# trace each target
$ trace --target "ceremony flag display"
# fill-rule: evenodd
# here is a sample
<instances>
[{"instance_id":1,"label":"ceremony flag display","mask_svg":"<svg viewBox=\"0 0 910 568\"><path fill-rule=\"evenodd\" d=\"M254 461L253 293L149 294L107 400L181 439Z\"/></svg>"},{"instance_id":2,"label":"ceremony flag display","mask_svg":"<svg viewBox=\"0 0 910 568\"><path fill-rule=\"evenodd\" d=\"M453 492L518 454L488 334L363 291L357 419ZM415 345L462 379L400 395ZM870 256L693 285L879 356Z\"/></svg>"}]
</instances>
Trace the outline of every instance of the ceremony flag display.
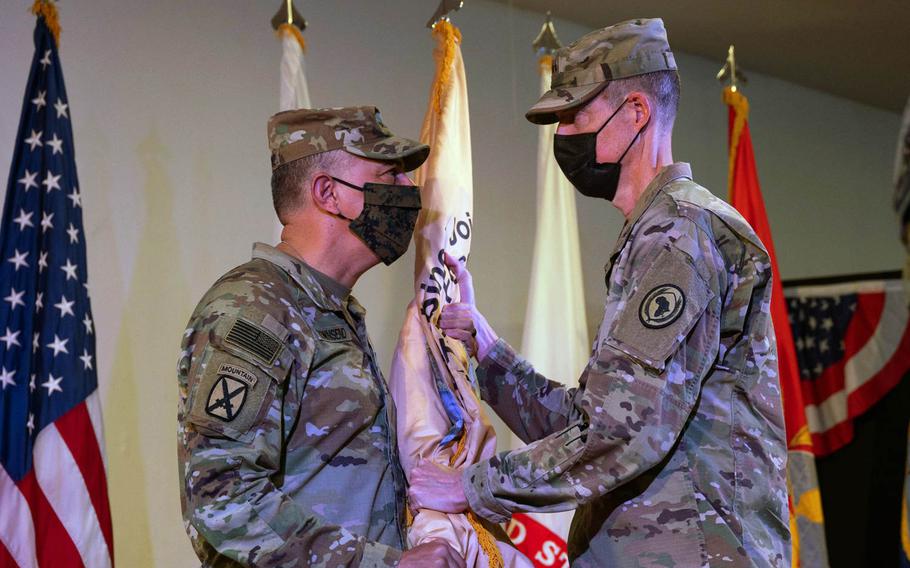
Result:
<instances>
[{"instance_id":1,"label":"ceremony flag display","mask_svg":"<svg viewBox=\"0 0 910 568\"><path fill-rule=\"evenodd\" d=\"M794 565L806 568L824 567L828 566L821 500L814 460L813 446L804 409L796 351L785 303L770 227L760 188L748 123L749 104L747 98L734 87L726 87L722 98L729 108L729 162L728 181L730 202L751 225L768 250L774 276L770 311L777 340L778 363L788 447L787 473L790 492L790 520Z\"/></svg>"},{"instance_id":2,"label":"ceremony flag display","mask_svg":"<svg viewBox=\"0 0 910 568\"><path fill-rule=\"evenodd\" d=\"M785 289L801 378L801 390L815 455L826 456L853 440L853 422L880 400L910 372L910 315L907 308L907 298L900 279L858 281L827 285L789 287Z\"/></svg>"},{"instance_id":3,"label":"ceremony flag display","mask_svg":"<svg viewBox=\"0 0 910 568\"><path fill-rule=\"evenodd\" d=\"M461 342L442 336L436 325L442 306L459 301L457 287L444 263L445 251L455 258L465 259L469 256L473 222L473 196L468 99L460 43L460 33L448 20L441 20L434 26L436 71L420 139L431 146L430 157L417 172L416 181L421 187L422 208L414 234L416 248L415 271L415 297L409 305L393 359L389 383L398 413L397 419L401 464L407 474L421 458L459 469L494 456L496 443L495 433L475 393L467 354ZM468 567L487 568L528 566L526 560L513 548L496 540L486 522L471 514L448 514L422 509L416 514L408 531L408 545L413 546L435 539L444 540L465 558Z\"/></svg>"},{"instance_id":4,"label":"ceremony flag display","mask_svg":"<svg viewBox=\"0 0 910 568\"><path fill-rule=\"evenodd\" d=\"M85 234L73 143L71 112L58 55L59 28L53 3L37 1L32 10L39 16L34 34L35 51L26 89L0 226L0 298L0 477L0 566L37 567L108 567L113 565L113 540L103 452L104 445L96 368L94 329L87 286Z\"/></svg>"},{"instance_id":5,"label":"ceremony flag display","mask_svg":"<svg viewBox=\"0 0 910 568\"><path fill-rule=\"evenodd\" d=\"M553 155L553 142L557 124L540 126L537 159L537 224L528 300L522 344L523 355L545 376L562 381L569 386L578 386L578 379L588 360L590 349L584 306L584 296L574 188L562 173ZM514 514L508 532L514 543L537 567L568 567L566 542L574 511L545 514ZM552 56L544 55L539 59L541 92L549 90L552 71ZM513 446L517 447L523 443L513 435Z\"/></svg>"}]
</instances>

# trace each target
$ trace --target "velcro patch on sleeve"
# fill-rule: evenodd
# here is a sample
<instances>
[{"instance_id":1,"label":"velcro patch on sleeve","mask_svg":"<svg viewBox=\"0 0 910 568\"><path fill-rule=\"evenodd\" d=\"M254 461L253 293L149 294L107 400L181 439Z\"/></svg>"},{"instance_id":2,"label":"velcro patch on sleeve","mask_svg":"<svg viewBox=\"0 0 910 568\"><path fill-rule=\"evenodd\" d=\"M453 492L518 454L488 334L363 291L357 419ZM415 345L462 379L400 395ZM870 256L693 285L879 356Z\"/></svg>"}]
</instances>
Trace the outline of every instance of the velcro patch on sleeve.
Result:
<instances>
[{"instance_id":1,"label":"velcro patch on sleeve","mask_svg":"<svg viewBox=\"0 0 910 568\"><path fill-rule=\"evenodd\" d=\"M668 248L663 250L640 277L631 296L627 298L625 305L617 317L608 341L622 351L651 367L662 371L667 360L683 342L704 311L714 294L685 255L677 250Z\"/></svg>"},{"instance_id":2,"label":"velcro patch on sleeve","mask_svg":"<svg viewBox=\"0 0 910 568\"><path fill-rule=\"evenodd\" d=\"M268 365L272 364L282 349L282 343L269 332L243 319L237 318L224 340L252 354Z\"/></svg>"},{"instance_id":3,"label":"velcro patch on sleeve","mask_svg":"<svg viewBox=\"0 0 910 568\"><path fill-rule=\"evenodd\" d=\"M235 439L244 440L254 433L254 427L257 422L262 420L263 408L271 397L270 391L272 382L259 368L237 357L213 348L211 354L200 376L195 378L195 386L189 406L188 421L194 424L204 433L226 436Z\"/></svg>"}]
</instances>

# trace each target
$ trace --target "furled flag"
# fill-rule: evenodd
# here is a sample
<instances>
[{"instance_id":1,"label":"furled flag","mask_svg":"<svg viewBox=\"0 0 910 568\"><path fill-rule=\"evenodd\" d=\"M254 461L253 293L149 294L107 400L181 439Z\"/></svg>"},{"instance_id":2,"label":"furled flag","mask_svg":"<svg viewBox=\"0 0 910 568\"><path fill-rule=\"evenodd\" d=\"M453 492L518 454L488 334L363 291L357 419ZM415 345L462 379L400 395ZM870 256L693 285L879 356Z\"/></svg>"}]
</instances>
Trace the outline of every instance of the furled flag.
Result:
<instances>
[{"instance_id":1,"label":"furled flag","mask_svg":"<svg viewBox=\"0 0 910 568\"><path fill-rule=\"evenodd\" d=\"M4 206L0 242L1 261L0 270L0 410L0 566L74 566L107 567L113 564L113 542L104 463L101 415L97 384L94 331L87 288L85 237L74 153L70 111L56 43L59 32L56 11L51 2L38 1L32 10L39 16L34 34L35 51L25 95Z\"/></svg>"},{"instance_id":2,"label":"furled flag","mask_svg":"<svg viewBox=\"0 0 910 568\"><path fill-rule=\"evenodd\" d=\"M291 23L283 23L279 27L277 32L282 41L282 57L280 67L280 101L279 110L283 111L304 108L310 108L310 97L305 72L305 64L304 57L305 43L300 29Z\"/></svg>"},{"instance_id":3,"label":"furled flag","mask_svg":"<svg viewBox=\"0 0 910 568\"><path fill-rule=\"evenodd\" d=\"M422 208L415 232L415 297L409 305L392 364L389 383L398 413L397 422L401 463L407 474L421 458L459 469L492 457L496 446L495 432L484 413L473 387L474 381L465 349L460 342L442 336L436 325L442 306L459 301L458 291L444 263L444 251L456 258L466 259L469 253L473 226L473 193L468 102L459 31L448 21L442 20L432 29L438 45L433 53L437 64L428 109L421 132L421 141L431 146L431 154L417 174L417 182L421 187ZM408 544L413 546L435 539L444 540L463 556L469 568L529 566L526 559L512 547L495 539L493 534L498 529L473 514L448 514L422 509L416 514L408 531Z\"/></svg>"},{"instance_id":4,"label":"furled flag","mask_svg":"<svg viewBox=\"0 0 910 568\"><path fill-rule=\"evenodd\" d=\"M748 124L749 105L745 96L734 87L727 87L722 97L729 108L729 167L728 178L730 202L751 225L768 250L774 275L771 305L771 314L777 341L778 364L788 442L788 459L787 470L790 495L790 523L793 546L793 564L805 568L827 567L828 563L824 535L823 515L812 446L800 388L800 378L795 347L790 327L769 223L761 193Z\"/></svg>"},{"instance_id":5,"label":"furled flag","mask_svg":"<svg viewBox=\"0 0 910 568\"><path fill-rule=\"evenodd\" d=\"M522 345L523 354L543 376L562 379L568 386L577 386L579 377L587 362L590 350L585 312L574 188L560 170L553 156L553 142L557 124L540 127L537 158L537 225L528 301ZM517 547L539 567L568 567L566 541L574 511L557 513L519 513L514 515L508 527L508 533ZM549 90L552 73L552 56L545 51L539 56L541 91ZM523 443L513 435L513 447ZM549 19L541 33L548 32Z\"/></svg>"},{"instance_id":6,"label":"furled flag","mask_svg":"<svg viewBox=\"0 0 910 568\"><path fill-rule=\"evenodd\" d=\"M282 42L282 56L280 64L280 84L279 111L283 111L304 108L311 108L310 96L305 71L305 62L304 58L305 42L300 29L296 23L285 21L279 25L276 31ZM276 222L275 231L275 240L281 240L282 225Z\"/></svg>"}]
</instances>

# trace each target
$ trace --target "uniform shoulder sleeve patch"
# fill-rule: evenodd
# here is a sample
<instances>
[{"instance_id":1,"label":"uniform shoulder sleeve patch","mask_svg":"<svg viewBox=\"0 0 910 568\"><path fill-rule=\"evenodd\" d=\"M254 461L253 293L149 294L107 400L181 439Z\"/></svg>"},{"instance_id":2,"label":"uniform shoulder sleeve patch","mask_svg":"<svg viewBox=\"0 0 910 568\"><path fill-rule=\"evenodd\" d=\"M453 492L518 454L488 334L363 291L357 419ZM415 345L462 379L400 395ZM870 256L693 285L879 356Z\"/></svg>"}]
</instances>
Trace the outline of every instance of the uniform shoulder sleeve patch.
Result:
<instances>
[{"instance_id":1,"label":"uniform shoulder sleeve patch","mask_svg":"<svg viewBox=\"0 0 910 568\"><path fill-rule=\"evenodd\" d=\"M673 324L682 314L685 307L686 299L685 292L675 284L665 283L650 289L639 304L639 319L644 327L651 329L661 329Z\"/></svg>"},{"instance_id":2,"label":"uniform shoulder sleeve patch","mask_svg":"<svg viewBox=\"0 0 910 568\"><path fill-rule=\"evenodd\" d=\"M266 364L271 366L280 351L282 344L269 332L243 319L238 318L234 323L225 337L225 341L243 349L262 360Z\"/></svg>"},{"instance_id":3,"label":"uniform shoulder sleeve patch","mask_svg":"<svg viewBox=\"0 0 910 568\"><path fill-rule=\"evenodd\" d=\"M714 294L684 253L668 247L660 252L655 260L639 278L630 296L626 298L624 307L619 311L608 339L617 349L662 372L667 360L685 339L703 313Z\"/></svg>"},{"instance_id":4,"label":"uniform shoulder sleeve patch","mask_svg":"<svg viewBox=\"0 0 910 568\"><path fill-rule=\"evenodd\" d=\"M268 402L274 397L275 383L262 369L228 353L211 347L209 356L201 373L194 378L187 420L205 433L226 436L234 439L245 440L255 433L252 427L264 419Z\"/></svg>"}]
</instances>

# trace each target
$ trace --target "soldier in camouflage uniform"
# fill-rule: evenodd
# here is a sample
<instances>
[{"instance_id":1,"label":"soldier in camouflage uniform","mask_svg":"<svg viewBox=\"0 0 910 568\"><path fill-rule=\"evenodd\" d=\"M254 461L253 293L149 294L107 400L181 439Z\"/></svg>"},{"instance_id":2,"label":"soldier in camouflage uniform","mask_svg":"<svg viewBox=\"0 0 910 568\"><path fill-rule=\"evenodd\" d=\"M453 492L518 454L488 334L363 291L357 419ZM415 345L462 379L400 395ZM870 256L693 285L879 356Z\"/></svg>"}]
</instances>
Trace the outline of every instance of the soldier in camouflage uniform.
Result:
<instances>
[{"instance_id":1,"label":"soldier in camouflage uniform","mask_svg":"<svg viewBox=\"0 0 910 568\"><path fill-rule=\"evenodd\" d=\"M255 244L251 260L222 276L204 296L187 324L179 363L178 448L181 499L186 529L203 566L365 566L464 566L450 546L434 543L403 553L406 488L397 453L395 408L365 329L365 311L349 291L359 276L381 260L390 263L406 250L420 205L419 193L404 173L418 167L429 154L428 146L391 135L374 107L289 111L273 116L269 123L273 200L284 229L278 247Z\"/></svg>"},{"instance_id":2,"label":"soldier in camouflage uniform","mask_svg":"<svg viewBox=\"0 0 910 568\"><path fill-rule=\"evenodd\" d=\"M679 91L676 67L661 20L634 20L593 32L555 53L552 87L527 114L532 123L560 122L553 149L562 170L583 194L610 199L627 219L606 267L606 306L590 360L575 390L543 377L495 333L473 304L452 305L442 314L440 325L447 334L463 340L479 359L478 376L482 397L528 445L456 472L424 464L411 474L411 506L453 511L468 508L492 522L504 522L515 512L550 512L577 509L567 545L574 567L790 566L790 548L785 470L787 456L774 335L769 310L772 274L767 252L749 225L736 211L693 181L689 164L672 162L671 138ZM471 277L463 264L448 260L464 293L473 298Z\"/></svg>"}]
</instances>

